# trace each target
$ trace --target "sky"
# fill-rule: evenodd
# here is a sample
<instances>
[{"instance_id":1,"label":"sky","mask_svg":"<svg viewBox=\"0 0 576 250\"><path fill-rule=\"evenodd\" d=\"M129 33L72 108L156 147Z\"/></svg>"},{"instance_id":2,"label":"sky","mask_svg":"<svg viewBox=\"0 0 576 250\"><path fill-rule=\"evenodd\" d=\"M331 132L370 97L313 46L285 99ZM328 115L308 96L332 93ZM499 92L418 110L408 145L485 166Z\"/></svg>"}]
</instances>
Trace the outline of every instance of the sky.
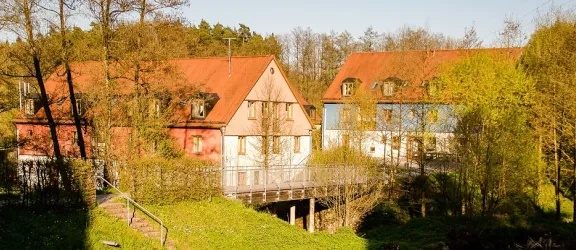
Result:
<instances>
[{"instance_id":1,"label":"sky","mask_svg":"<svg viewBox=\"0 0 576 250\"><path fill-rule=\"evenodd\" d=\"M220 23L224 25L237 26L238 22L248 25L252 30L262 34L286 34L296 26L309 27L316 32L328 32L332 30L339 32L346 30L356 37L361 36L366 28L371 26L379 32L392 32L405 25L428 27L431 31L457 37L462 37L465 28L474 25L480 37L486 42L493 40L503 25L504 18L508 15L520 19L528 35L533 31L533 19L540 12L545 12L553 5L565 8L576 8L576 1L572 0L482 0L478 1L462 0L413 0L409 1L375 0L311 0L269 1L246 0L240 1L208 0L191 0L190 6L181 11L189 22L197 25L203 18L211 24Z\"/></svg>"},{"instance_id":2,"label":"sky","mask_svg":"<svg viewBox=\"0 0 576 250\"><path fill-rule=\"evenodd\" d=\"M315 32L323 33L332 31L341 32L346 30L358 39L370 25L378 32L392 32L405 25L429 28L430 31L458 38L463 36L465 28L474 26L484 45L490 45L502 27L504 18L510 16L522 22L522 26L528 36L533 32L533 20L540 13L545 13L553 6L560 6L564 9L576 9L576 0L435 0L407 0L403 1L383 0L292 0L288 1L278 0L274 1L252 0L190 0L190 5L179 11L190 24L199 24L202 18L213 25L219 23L228 26L237 27L241 22L260 34L286 34L296 27L309 27ZM77 15L71 20L77 27L88 28L90 21L86 15ZM5 32L0 31L0 40L11 40L15 38Z\"/></svg>"}]
</instances>

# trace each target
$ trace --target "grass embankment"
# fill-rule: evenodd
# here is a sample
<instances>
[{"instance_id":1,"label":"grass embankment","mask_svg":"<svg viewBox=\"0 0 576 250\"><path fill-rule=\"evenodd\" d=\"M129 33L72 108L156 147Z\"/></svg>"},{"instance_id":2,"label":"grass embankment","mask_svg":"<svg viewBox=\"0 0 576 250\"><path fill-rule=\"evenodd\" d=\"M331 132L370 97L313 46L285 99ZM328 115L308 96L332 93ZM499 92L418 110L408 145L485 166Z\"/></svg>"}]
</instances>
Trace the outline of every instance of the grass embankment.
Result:
<instances>
[{"instance_id":1,"label":"grass embankment","mask_svg":"<svg viewBox=\"0 0 576 250\"><path fill-rule=\"evenodd\" d=\"M164 220L168 227L168 237L175 241L178 248L185 249L322 249L367 249L368 241L355 235L351 230L342 230L335 234L331 234L324 232L318 232L311 234L302 229L292 226L285 222L266 213L258 212L238 202L218 198L211 201L193 202L185 202L164 206L147 206L152 212Z\"/></svg>"},{"instance_id":2,"label":"grass embankment","mask_svg":"<svg viewBox=\"0 0 576 250\"><path fill-rule=\"evenodd\" d=\"M102 244L102 240L118 242L123 249L150 249L159 248L159 242L147 238L129 228L126 223L111 216L99 208L89 211L43 211L39 213L32 210L15 207L5 207L0 209L0 248L7 249L110 249L110 247Z\"/></svg>"}]
</instances>

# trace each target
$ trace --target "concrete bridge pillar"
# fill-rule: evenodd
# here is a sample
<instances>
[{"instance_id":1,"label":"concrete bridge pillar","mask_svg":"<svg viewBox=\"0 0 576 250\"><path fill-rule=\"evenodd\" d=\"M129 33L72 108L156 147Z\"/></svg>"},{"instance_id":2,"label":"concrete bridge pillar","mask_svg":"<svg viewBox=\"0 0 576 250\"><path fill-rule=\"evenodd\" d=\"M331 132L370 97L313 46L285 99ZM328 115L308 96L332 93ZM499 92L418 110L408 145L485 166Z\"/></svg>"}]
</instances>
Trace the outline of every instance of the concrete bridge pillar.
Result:
<instances>
[{"instance_id":1,"label":"concrete bridge pillar","mask_svg":"<svg viewBox=\"0 0 576 250\"><path fill-rule=\"evenodd\" d=\"M289 221L290 225L295 225L296 213L296 204L292 203L294 204L291 204L290 208Z\"/></svg>"},{"instance_id":2,"label":"concrete bridge pillar","mask_svg":"<svg viewBox=\"0 0 576 250\"><path fill-rule=\"evenodd\" d=\"M309 214L308 231L311 233L313 233L315 229L314 221L315 207L315 198L310 198L309 205Z\"/></svg>"}]
</instances>

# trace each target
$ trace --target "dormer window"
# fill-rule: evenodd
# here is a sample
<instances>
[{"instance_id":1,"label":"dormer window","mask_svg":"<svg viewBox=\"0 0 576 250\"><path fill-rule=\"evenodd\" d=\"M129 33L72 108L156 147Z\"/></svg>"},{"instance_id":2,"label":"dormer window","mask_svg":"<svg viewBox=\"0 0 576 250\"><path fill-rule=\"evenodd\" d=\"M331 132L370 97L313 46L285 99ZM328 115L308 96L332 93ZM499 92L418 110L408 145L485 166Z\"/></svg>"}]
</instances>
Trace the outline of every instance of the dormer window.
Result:
<instances>
[{"instance_id":1,"label":"dormer window","mask_svg":"<svg viewBox=\"0 0 576 250\"><path fill-rule=\"evenodd\" d=\"M314 120L315 118L316 120L316 110L315 108L311 108L310 111L310 118Z\"/></svg>"},{"instance_id":2,"label":"dormer window","mask_svg":"<svg viewBox=\"0 0 576 250\"><path fill-rule=\"evenodd\" d=\"M205 104L204 100L196 100L192 102L192 117L195 118L205 118Z\"/></svg>"},{"instance_id":3,"label":"dormer window","mask_svg":"<svg viewBox=\"0 0 576 250\"><path fill-rule=\"evenodd\" d=\"M25 108L25 114L28 116L34 116L35 114L35 104L33 99L26 99Z\"/></svg>"},{"instance_id":4,"label":"dormer window","mask_svg":"<svg viewBox=\"0 0 576 250\"><path fill-rule=\"evenodd\" d=\"M392 82L384 82L384 84L382 86L383 95L386 96L393 96L394 94L394 83Z\"/></svg>"},{"instance_id":5,"label":"dormer window","mask_svg":"<svg viewBox=\"0 0 576 250\"><path fill-rule=\"evenodd\" d=\"M351 96L352 95L353 83L351 82L346 82L342 84L342 96L347 97Z\"/></svg>"},{"instance_id":6,"label":"dormer window","mask_svg":"<svg viewBox=\"0 0 576 250\"><path fill-rule=\"evenodd\" d=\"M357 83L361 83L360 79L351 77L349 77L342 81L341 89L343 98L344 97L349 97L353 95L354 93L355 84Z\"/></svg>"}]
</instances>

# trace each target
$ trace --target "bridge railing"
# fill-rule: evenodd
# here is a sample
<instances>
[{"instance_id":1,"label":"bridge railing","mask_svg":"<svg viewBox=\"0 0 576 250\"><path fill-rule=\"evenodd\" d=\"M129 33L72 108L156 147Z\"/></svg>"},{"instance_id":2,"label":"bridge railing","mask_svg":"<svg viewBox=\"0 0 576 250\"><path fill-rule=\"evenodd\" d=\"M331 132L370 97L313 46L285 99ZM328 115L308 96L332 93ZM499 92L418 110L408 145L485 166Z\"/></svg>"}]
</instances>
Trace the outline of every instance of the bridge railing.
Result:
<instances>
[{"instance_id":1,"label":"bridge railing","mask_svg":"<svg viewBox=\"0 0 576 250\"><path fill-rule=\"evenodd\" d=\"M242 193L266 192L270 190L287 190L300 189L319 186L360 183L364 183L374 177L382 176L382 171L376 167L339 164L331 165L277 165L265 167L245 166L228 166L223 169L223 185L224 193L228 195L235 196Z\"/></svg>"}]
</instances>

